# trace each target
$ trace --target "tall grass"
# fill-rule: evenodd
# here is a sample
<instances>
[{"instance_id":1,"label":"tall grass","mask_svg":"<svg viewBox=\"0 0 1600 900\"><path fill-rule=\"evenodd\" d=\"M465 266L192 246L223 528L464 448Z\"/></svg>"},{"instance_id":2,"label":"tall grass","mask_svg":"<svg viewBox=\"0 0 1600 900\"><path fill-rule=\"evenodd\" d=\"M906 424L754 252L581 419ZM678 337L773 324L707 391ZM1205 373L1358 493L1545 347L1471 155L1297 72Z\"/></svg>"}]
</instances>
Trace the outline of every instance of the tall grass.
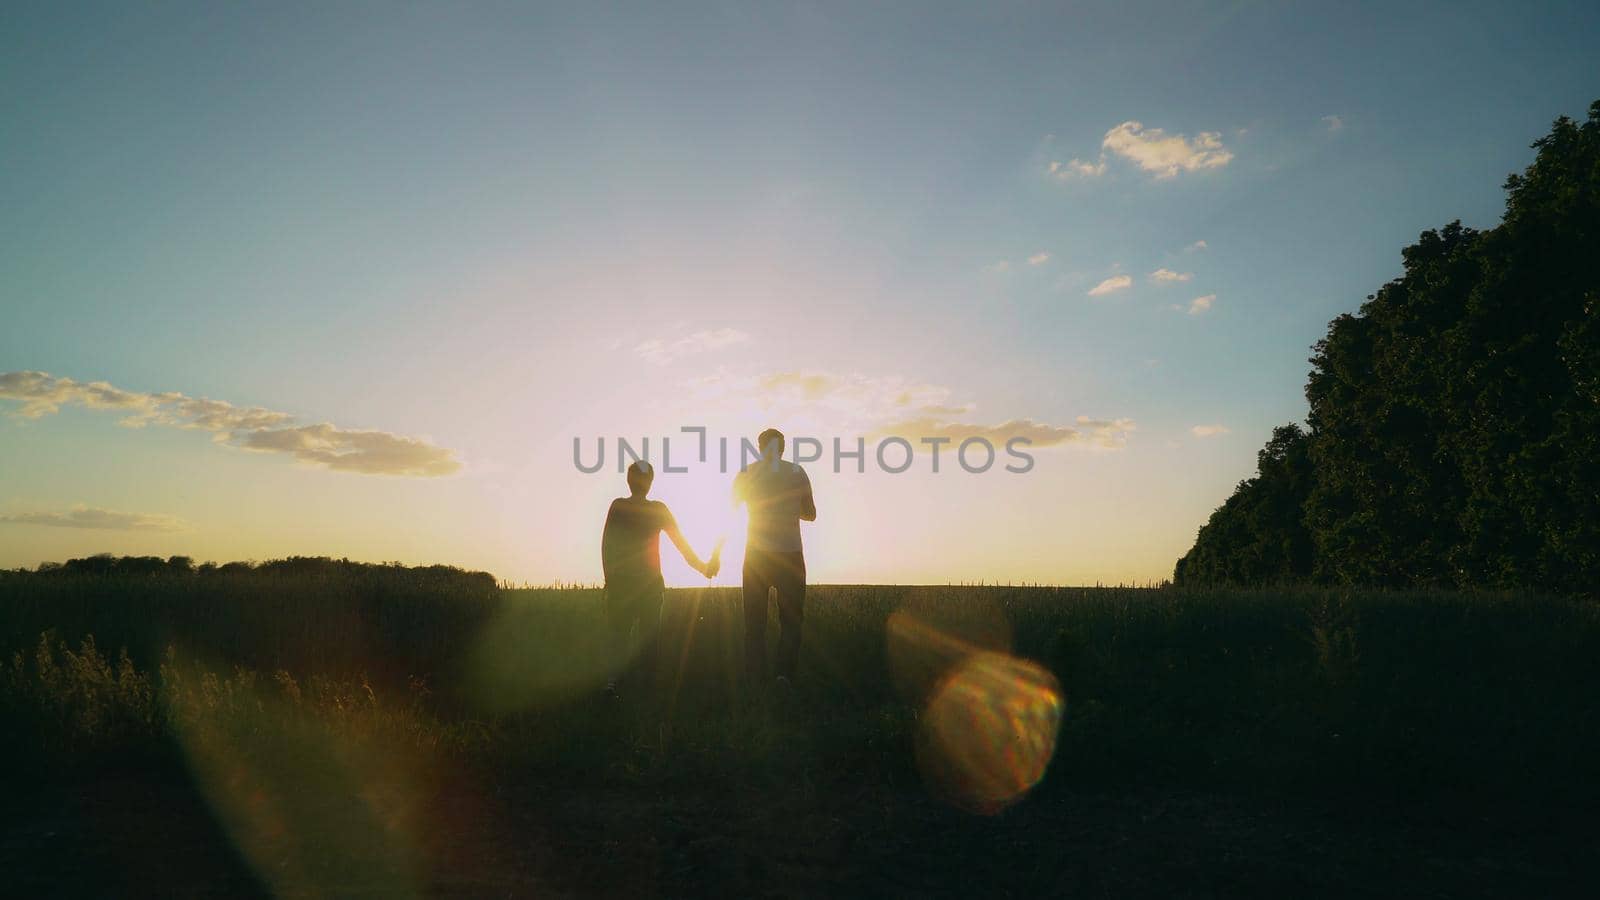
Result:
<instances>
[{"instance_id":1,"label":"tall grass","mask_svg":"<svg viewBox=\"0 0 1600 900\"><path fill-rule=\"evenodd\" d=\"M438 567L412 568L307 560L314 565L237 571L127 575L0 573L0 649L11 651L31 646L46 629L74 646L88 636L115 652L123 649L143 669L156 666L169 647L229 670L236 665L272 671L359 674L403 684L407 674L431 672L449 665L463 635L473 633L497 608L502 598L491 577Z\"/></svg>"},{"instance_id":2,"label":"tall grass","mask_svg":"<svg viewBox=\"0 0 1600 900\"><path fill-rule=\"evenodd\" d=\"M424 749L498 778L660 784L710 778L877 782L917 786L912 743L924 698L896 656L886 622L900 611L974 647L1003 650L1046 666L1060 683L1067 712L1043 792L1090 785L1160 785L1345 795L1591 804L1599 800L1600 719L1592 698L1600 680L1600 615L1591 603L1522 595L1278 589L1261 591L970 587L812 587L808 599L801 681L789 694L753 689L741 678L742 622L737 590L669 591L656 668L645 672L614 655L596 590L507 590L484 594L335 580L8 579L0 581L7 660L0 697L15 752L69 766L128 753L169 754L202 724L222 722L242 750L306 721L329 733ZM607 699L601 685L624 674L621 700Z\"/></svg>"}]
</instances>

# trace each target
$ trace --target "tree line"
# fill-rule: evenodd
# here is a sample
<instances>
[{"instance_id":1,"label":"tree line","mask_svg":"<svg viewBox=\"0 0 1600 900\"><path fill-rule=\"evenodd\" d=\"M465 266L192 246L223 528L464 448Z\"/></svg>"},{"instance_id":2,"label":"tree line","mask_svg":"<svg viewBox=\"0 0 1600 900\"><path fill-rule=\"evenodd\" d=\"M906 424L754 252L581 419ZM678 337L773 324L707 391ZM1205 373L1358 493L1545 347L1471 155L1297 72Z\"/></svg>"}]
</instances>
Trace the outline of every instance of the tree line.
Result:
<instances>
[{"instance_id":1,"label":"tree line","mask_svg":"<svg viewBox=\"0 0 1600 900\"><path fill-rule=\"evenodd\" d=\"M390 580L494 590L498 584L493 574L444 565L406 566L397 562L376 564L324 557L295 556L264 561L205 562L196 564L190 556L120 556L105 553L69 560L64 563L42 562L32 571L21 569L11 574L54 577L75 576L103 577L216 576Z\"/></svg>"},{"instance_id":2,"label":"tree line","mask_svg":"<svg viewBox=\"0 0 1600 900\"><path fill-rule=\"evenodd\" d=\"M1592 593L1600 579L1600 104L1597 100L1582 124L1562 116L1534 146L1537 158L1522 174L1508 176L1506 212L1500 225L1483 232L1452 222L1403 249L1403 274L1368 297L1357 313L1335 317L1310 360L1307 424L1280 426L1258 456L1258 469L1212 515L1174 571L1178 585L1303 581L1390 586L1481 586Z\"/></svg>"}]
</instances>

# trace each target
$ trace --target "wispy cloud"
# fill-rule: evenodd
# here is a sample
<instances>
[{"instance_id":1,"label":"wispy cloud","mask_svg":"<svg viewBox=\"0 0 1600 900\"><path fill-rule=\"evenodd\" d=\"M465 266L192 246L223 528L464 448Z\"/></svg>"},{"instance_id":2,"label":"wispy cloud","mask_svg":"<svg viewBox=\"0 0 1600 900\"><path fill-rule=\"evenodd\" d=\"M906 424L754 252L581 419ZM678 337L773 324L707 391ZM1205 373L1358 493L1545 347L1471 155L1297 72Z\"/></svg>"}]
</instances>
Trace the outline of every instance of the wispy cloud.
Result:
<instances>
[{"instance_id":1,"label":"wispy cloud","mask_svg":"<svg viewBox=\"0 0 1600 900\"><path fill-rule=\"evenodd\" d=\"M1233 153L1225 148L1218 132L1200 132L1193 139L1181 134L1169 135L1160 128L1147 129L1139 122L1130 120L1108 130L1101 145L1104 151L1121 156L1160 179L1173 178L1181 172L1218 168L1227 165L1233 158Z\"/></svg>"},{"instance_id":2,"label":"wispy cloud","mask_svg":"<svg viewBox=\"0 0 1600 900\"><path fill-rule=\"evenodd\" d=\"M912 443L915 448L925 439L936 441L941 438L947 440L954 446L973 438L982 438L997 446L1016 438L1027 439L1033 447L1076 445L1106 449L1118 449L1126 445L1128 434L1137 428L1131 419L1109 420L1078 416L1075 426L1053 425L1026 419L1011 420L996 424L979 424L948 421L933 417L925 417L887 424L873 432L870 438L900 437Z\"/></svg>"},{"instance_id":3,"label":"wispy cloud","mask_svg":"<svg viewBox=\"0 0 1600 900\"><path fill-rule=\"evenodd\" d=\"M1197 297L1191 300L1187 308L1188 314L1192 316L1199 315L1211 309L1216 298L1216 294L1208 294Z\"/></svg>"},{"instance_id":4,"label":"wispy cloud","mask_svg":"<svg viewBox=\"0 0 1600 900\"><path fill-rule=\"evenodd\" d=\"M1075 178L1091 178L1104 175L1108 167L1103 155L1099 160L1093 163L1074 158L1065 163L1058 161L1050 161L1048 168L1049 174L1058 180L1067 180Z\"/></svg>"},{"instance_id":5,"label":"wispy cloud","mask_svg":"<svg viewBox=\"0 0 1600 900\"><path fill-rule=\"evenodd\" d=\"M984 271L991 273L998 274L1008 272L1010 268L1010 261L1003 259L994 262L984 267Z\"/></svg>"},{"instance_id":6,"label":"wispy cloud","mask_svg":"<svg viewBox=\"0 0 1600 900\"><path fill-rule=\"evenodd\" d=\"M983 437L998 445L1014 437L1025 437L1039 447L1070 445L1107 448L1121 447L1135 426L1129 418L1103 419L1080 416L1073 424L1055 424L1024 418L995 422L973 421L974 405L955 400L949 387L893 376L872 376L809 371L773 372L753 377L721 373L696 380L690 385L704 400L726 406L733 402L747 402L775 421L799 418L862 434L875 440L890 436L904 437L917 446L921 438L949 437L955 445L971 437Z\"/></svg>"},{"instance_id":7,"label":"wispy cloud","mask_svg":"<svg viewBox=\"0 0 1600 900\"><path fill-rule=\"evenodd\" d=\"M1194 242L1186 247L1185 248L1185 253L1192 253L1202 251L1208 249L1208 243L1202 239Z\"/></svg>"},{"instance_id":8,"label":"wispy cloud","mask_svg":"<svg viewBox=\"0 0 1600 900\"><path fill-rule=\"evenodd\" d=\"M1193 435L1199 438L1208 438L1223 435L1230 433L1230 429L1224 425L1218 424L1211 424L1207 425L1199 425L1193 426L1190 430Z\"/></svg>"},{"instance_id":9,"label":"wispy cloud","mask_svg":"<svg viewBox=\"0 0 1600 900\"><path fill-rule=\"evenodd\" d=\"M1038 266L1048 262L1051 257L1048 252L1040 252L1027 257L1028 264L1032 266Z\"/></svg>"},{"instance_id":10,"label":"wispy cloud","mask_svg":"<svg viewBox=\"0 0 1600 900\"><path fill-rule=\"evenodd\" d=\"M970 405L958 402L950 388L897 376L874 376L811 371L770 372L749 378L724 374L701 380L700 385L717 389L741 399L751 399L764 409L779 412L813 411L831 420L853 423L879 422L925 414L940 415L959 415L970 411Z\"/></svg>"},{"instance_id":11,"label":"wispy cloud","mask_svg":"<svg viewBox=\"0 0 1600 900\"><path fill-rule=\"evenodd\" d=\"M425 440L381 431L342 428L331 424L295 425L294 415L258 407L240 407L223 401L191 397L175 392L154 393L127 391L104 382L86 383L37 371L0 372L0 398L22 403L15 414L32 420L58 412L64 405L126 413L119 424L134 428L156 425L211 432L216 442L252 450L287 453L303 461L333 469L368 474L426 477L450 475L462 468L452 451Z\"/></svg>"},{"instance_id":12,"label":"wispy cloud","mask_svg":"<svg viewBox=\"0 0 1600 900\"><path fill-rule=\"evenodd\" d=\"M1123 274L1109 277L1103 280L1087 292L1088 296L1095 297L1104 296L1130 287L1134 281L1131 276Z\"/></svg>"},{"instance_id":13,"label":"wispy cloud","mask_svg":"<svg viewBox=\"0 0 1600 900\"><path fill-rule=\"evenodd\" d=\"M1328 115L1322 117L1321 120L1330 132L1336 132L1340 130L1345 126L1342 117L1338 115Z\"/></svg>"},{"instance_id":14,"label":"wispy cloud","mask_svg":"<svg viewBox=\"0 0 1600 900\"><path fill-rule=\"evenodd\" d=\"M287 453L300 461L342 471L431 477L451 474L460 468L449 452L422 440L379 431L343 429L323 423L287 428L254 430L236 434L232 443L251 451Z\"/></svg>"},{"instance_id":15,"label":"wispy cloud","mask_svg":"<svg viewBox=\"0 0 1600 900\"><path fill-rule=\"evenodd\" d=\"M182 520L168 515L124 512L79 505L67 511L42 511L0 515L0 523L83 529L156 532L171 532L184 530L188 527Z\"/></svg>"},{"instance_id":16,"label":"wispy cloud","mask_svg":"<svg viewBox=\"0 0 1600 900\"><path fill-rule=\"evenodd\" d=\"M1184 282L1190 281L1193 277L1193 273L1181 273L1163 267L1151 272L1149 277L1152 281L1165 283Z\"/></svg>"},{"instance_id":17,"label":"wispy cloud","mask_svg":"<svg viewBox=\"0 0 1600 900\"><path fill-rule=\"evenodd\" d=\"M748 341L751 335L739 330L725 327L712 330L700 331L674 340L652 339L644 341L634 347L634 352L642 358L658 365L667 365L681 358L712 351Z\"/></svg>"}]
</instances>

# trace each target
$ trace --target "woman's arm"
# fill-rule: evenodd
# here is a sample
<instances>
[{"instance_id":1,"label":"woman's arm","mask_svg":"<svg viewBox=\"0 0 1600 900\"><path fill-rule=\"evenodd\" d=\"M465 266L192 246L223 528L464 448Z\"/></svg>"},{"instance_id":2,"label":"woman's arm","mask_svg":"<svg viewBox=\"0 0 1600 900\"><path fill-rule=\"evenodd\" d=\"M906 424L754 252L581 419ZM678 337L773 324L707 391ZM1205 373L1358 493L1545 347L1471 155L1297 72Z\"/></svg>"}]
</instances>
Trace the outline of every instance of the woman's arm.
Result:
<instances>
[{"instance_id":1,"label":"woman's arm","mask_svg":"<svg viewBox=\"0 0 1600 900\"><path fill-rule=\"evenodd\" d=\"M669 509L663 505L663 518L662 529L690 567L709 578L715 575L716 571L709 563L702 561L694 551L681 531Z\"/></svg>"},{"instance_id":2,"label":"woman's arm","mask_svg":"<svg viewBox=\"0 0 1600 900\"><path fill-rule=\"evenodd\" d=\"M615 545L617 537L614 521L616 517L616 504L614 501L609 508L603 529L601 543L602 566L604 577L609 581L612 576L612 571L618 549Z\"/></svg>"}]
</instances>

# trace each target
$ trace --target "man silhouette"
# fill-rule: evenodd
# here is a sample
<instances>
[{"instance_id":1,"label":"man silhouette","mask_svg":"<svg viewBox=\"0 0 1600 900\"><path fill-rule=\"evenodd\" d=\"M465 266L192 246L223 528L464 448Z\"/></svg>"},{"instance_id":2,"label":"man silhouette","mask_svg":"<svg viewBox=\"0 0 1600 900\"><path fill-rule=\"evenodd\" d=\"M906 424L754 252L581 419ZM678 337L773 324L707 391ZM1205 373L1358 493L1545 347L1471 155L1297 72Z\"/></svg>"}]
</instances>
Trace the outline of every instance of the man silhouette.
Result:
<instances>
[{"instance_id":1,"label":"man silhouette","mask_svg":"<svg viewBox=\"0 0 1600 900\"><path fill-rule=\"evenodd\" d=\"M625 473L631 496L615 499L609 508L602 536L602 561L605 580L606 613L617 649L630 649L630 634L636 627L638 636L631 642L641 648L639 663L648 673L653 667L654 635L659 624L664 588L660 565L659 536L664 531L688 564L708 578L715 577L720 567L720 542L708 562L702 562L689 545L666 504L647 498L655 474L649 462L638 460ZM607 687L615 691L615 681Z\"/></svg>"},{"instance_id":2,"label":"man silhouette","mask_svg":"<svg viewBox=\"0 0 1600 900\"><path fill-rule=\"evenodd\" d=\"M780 635L775 668L778 678L785 683L796 673L800 648L806 576L799 521L815 521L816 511L810 481L801 466L781 459L786 439L776 428L763 431L758 438L761 459L740 471L733 484L734 501L748 507L748 530L743 572L743 602L745 617L745 665L748 678L758 681L766 679L766 627L769 590L776 593Z\"/></svg>"}]
</instances>

